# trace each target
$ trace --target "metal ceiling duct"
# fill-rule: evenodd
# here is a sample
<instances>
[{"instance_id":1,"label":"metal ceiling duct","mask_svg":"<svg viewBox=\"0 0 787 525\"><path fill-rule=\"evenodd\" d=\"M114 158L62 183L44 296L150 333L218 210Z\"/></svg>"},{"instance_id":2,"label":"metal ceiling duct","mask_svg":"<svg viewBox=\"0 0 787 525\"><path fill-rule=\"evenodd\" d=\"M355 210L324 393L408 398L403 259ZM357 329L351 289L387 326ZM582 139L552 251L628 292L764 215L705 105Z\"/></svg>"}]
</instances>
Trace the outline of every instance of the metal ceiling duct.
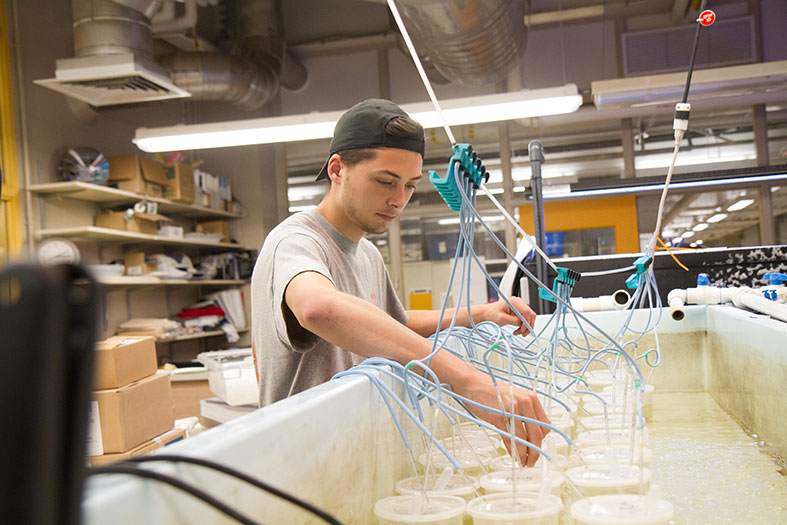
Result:
<instances>
[{"instance_id":1,"label":"metal ceiling duct","mask_svg":"<svg viewBox=\"0 0 787 525\"><path fill-rule=\"evenodd\" d=\"M428 55L437 70L452 82L462 85L479 86L497 82L507 77L518 64L525 45L527 29L523 25L526 3L521 0L398 0L400 12L418 50Z\"/></svg>"},{"instance_id":2,"label":"metal ceiling duct","mask_svg":"<svg viewBox=\"0 0 787 525\"><path fill-rule=\"evenodd\" d=\"M228 101L247 111L257 110L278 92L283 66L286 62L286 86L297 89L305 84L308 78L305 68L295 57L286 55L278 0L239 0L236 4L239 10L238 39L234 46L235 54L203 53L180 53L162 58L160 64L154 63L151 17L161 9L162 0L72 0L75 58L58 60L55 79L35 81L40 85L56 90L95 106L106 106L189 96L194 100Z\"/></svg>"}]
</instances>

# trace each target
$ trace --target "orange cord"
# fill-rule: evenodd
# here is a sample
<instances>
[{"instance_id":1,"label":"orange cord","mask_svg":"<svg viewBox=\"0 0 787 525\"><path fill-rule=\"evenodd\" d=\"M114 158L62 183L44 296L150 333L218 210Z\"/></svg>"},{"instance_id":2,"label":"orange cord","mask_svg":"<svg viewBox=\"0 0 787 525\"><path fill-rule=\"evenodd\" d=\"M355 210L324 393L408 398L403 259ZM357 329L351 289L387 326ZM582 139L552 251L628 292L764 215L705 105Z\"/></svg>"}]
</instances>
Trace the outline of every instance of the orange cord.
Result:
<instances>
[{"instance_id":1,"label":"orange cord","mask_svg":"<svg viewBox=\"0 0 787 525\"><path fill-rule=\"evenodd\" d=\"M657 236L657 240L676 262L683 269L688 272L689 270L686 266L681 263L677 258L664 243L660 238L661 237Z\"/></svg>"}]
</instances>

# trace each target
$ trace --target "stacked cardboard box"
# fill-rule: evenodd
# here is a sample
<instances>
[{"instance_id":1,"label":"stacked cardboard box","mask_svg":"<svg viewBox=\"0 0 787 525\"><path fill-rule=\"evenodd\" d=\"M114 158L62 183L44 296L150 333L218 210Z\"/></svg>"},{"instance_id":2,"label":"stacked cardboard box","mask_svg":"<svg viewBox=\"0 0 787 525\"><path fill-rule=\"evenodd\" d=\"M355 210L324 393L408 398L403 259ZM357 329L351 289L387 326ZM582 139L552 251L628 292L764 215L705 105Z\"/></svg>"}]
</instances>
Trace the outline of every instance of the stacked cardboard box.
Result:
<instances>
[{"instance_id":1,"label":"stacked cardboard box","mask_svg":"<svg viewBox=\"0 0 787 525\"><path fill-rule=\"evenodd\" d=\"M182 437L180 433L171 433L174 422L169 373L157 373L155 343L153 337L127 336L115 336L96 344L96 369L88 441L88 452L92 464L101 464L142 453Z\"/></svg>"}]
</instances>

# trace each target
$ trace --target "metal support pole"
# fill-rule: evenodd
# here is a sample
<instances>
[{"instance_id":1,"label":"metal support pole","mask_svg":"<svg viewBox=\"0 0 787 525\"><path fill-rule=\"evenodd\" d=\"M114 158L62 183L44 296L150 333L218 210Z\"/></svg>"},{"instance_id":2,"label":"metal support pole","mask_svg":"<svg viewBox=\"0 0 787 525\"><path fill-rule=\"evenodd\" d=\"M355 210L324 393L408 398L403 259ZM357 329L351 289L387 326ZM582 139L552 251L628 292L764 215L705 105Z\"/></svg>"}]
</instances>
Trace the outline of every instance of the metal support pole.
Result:
<instances>
[{"instance_id":1,"label":"metal support pole","mask_svg":"<svg viewBox=\"0 0 787 525\"><path fill-rule=\"evenodd\" d=\"M503 181L503 189L504 189L502 201L504 207L512 216L514 215L513 204L513 182L512 173L511 150L510 134L508 122L502 122L498 126L501 166ZM517 233L513 225L506 221L505 224L505 245L510 252L515 254L517 249Z\"/></svg>"},{"instance_id":2,"label":"metal support pole","mask_svg":"<svg viewBox=\"0 0 787 525\"><path fill-rule=\"evenodd\" d=\"M635 177L635 154L633 134L633 126L631 118L621 119L621 133L624 167L622 178L631 178Z\"/></svg>"},{"instance_id":3,"label":"metal support pole","mask_svg":"<svg viewBox=\"0 0 787 525\"><path fill-rule=\"evenodd\" d=\"M528 148L531 167L531 188L533 200L534 228L534 232L536 243L542 250L545 250L545 231L543 197L542 185L541 166L544 161L543 148L542 144L538 141L534 140L529 143ZM548 286L547 275L547 262L539 256L536 268L536 277L543 283ZM548 313L546 301L539 297L538 303L539 307L538 313Z\"/></svg>"},{"instance_id":4,"label":"metal support pole","mask_svg":"<svg viewBox=\"0 0 787 525\"><path fill-rule=\"evenodd\" d=\"M773 212L773 206L772 197L769 185L761 185L759 188L760 212L760 241L761 245L775 245L775 222Z\"/></svg>"}]
</instances>

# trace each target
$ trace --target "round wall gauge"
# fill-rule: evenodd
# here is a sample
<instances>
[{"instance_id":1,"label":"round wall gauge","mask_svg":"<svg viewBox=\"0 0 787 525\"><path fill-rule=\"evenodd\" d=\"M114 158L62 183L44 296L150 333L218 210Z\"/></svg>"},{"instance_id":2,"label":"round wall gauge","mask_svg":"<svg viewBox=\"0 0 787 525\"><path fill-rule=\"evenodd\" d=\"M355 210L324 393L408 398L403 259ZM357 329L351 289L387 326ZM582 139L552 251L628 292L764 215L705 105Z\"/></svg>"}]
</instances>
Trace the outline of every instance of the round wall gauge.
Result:
<instances>
[{"instance_id":1,"label":"round wall gauge","mask_svg":"<svg viewBox=\"0 0 787 525\"><path fill-rule=\"evenodd\" d=\"M45 265L63 264L66 263L77 264L80 260L80 252L76 245L70 240L63 238L46 238L38 246L36 252L37 258L39 262Z\"/></svg>"}]
</instances>

